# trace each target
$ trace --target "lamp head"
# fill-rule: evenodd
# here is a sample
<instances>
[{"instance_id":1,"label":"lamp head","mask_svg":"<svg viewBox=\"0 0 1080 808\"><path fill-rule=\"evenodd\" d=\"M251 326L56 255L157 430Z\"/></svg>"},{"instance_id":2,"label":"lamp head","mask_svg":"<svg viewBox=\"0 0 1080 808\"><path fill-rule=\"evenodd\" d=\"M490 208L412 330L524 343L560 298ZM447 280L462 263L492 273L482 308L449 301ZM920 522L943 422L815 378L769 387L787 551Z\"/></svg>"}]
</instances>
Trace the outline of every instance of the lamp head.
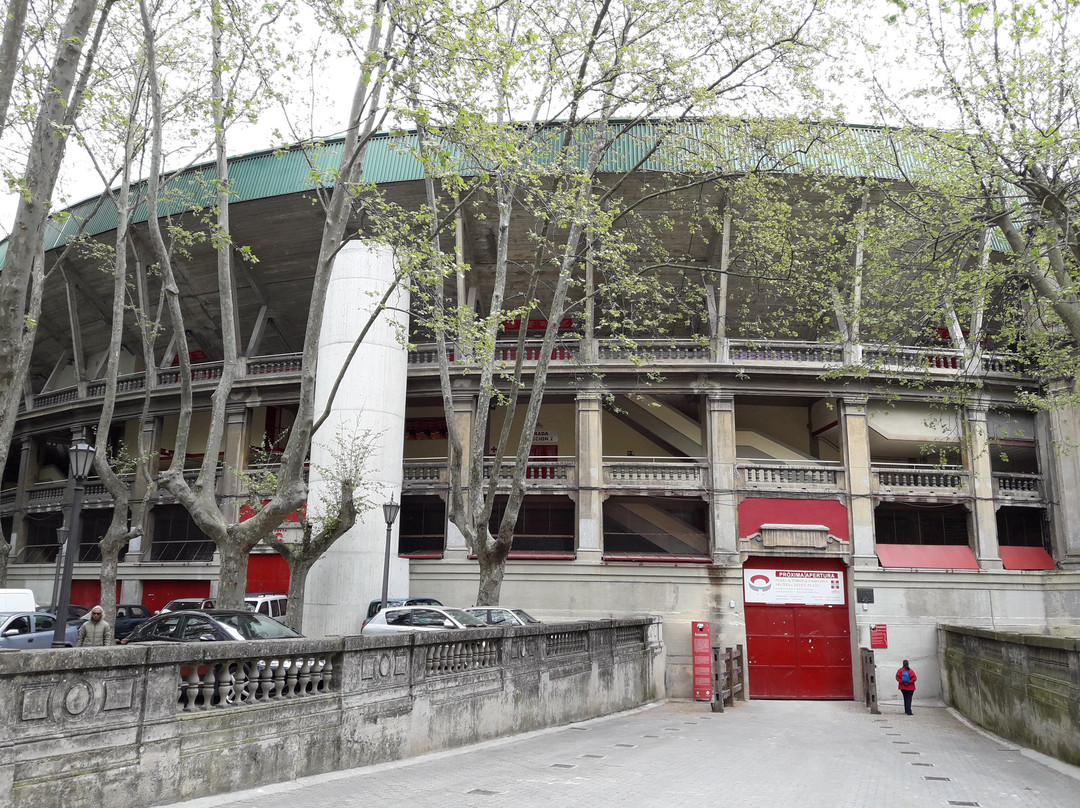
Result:
<instances>
[{"instance_id":1,"label":"lamp head","mask_svg":"<svg viewBox=\"0 0 1080 808\"><path fill-rule=\"evenodd\" d=\"M383 505L384 518L388 528L393 525L397 517L401 507L400 503L395 502L392 496L390 501Z\"/></svg>"},{"instance_id":2,"label":"lamp head","mask_svg":"<svg viewBox=\"0 0 1080 808\"><path fill-rule=\"evenodd\" d=\"M80 439L69 447L69 458L72 476L78 480L85 480L91 473L96 450L84 440Z\"/></svg>"}]
</instances>

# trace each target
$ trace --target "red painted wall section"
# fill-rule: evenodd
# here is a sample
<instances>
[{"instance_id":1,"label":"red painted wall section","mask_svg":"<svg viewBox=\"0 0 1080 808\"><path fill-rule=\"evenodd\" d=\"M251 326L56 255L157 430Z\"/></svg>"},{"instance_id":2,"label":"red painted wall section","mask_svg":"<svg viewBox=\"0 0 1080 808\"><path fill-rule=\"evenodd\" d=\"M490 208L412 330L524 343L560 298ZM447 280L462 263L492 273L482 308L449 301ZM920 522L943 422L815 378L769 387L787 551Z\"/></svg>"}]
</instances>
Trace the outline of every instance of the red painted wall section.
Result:
<instances>
[{"instance_id":1,"label":"red painted wall section","mask_svg":"<svg viewBox=\"0 0 1080 808\"><path fill-rule=\"evenodd\" d=\"M271 592L287 593L289 578L289 569L288 565L282 556L275 552L262 554L253 554L249 556L247 575L247 584L246 591L250 593Z\"/></svg>"},{"instance_id":2,"label":"red painted wall section","mask_svg":"<svg viewBox=\"0 0 1080 808\"><path fill-rule=\"evenodd\" d=\"M210 593L210 581L185 581L169 580L155 581L144 581L143 603L154 613L175 598L208 598Z\"/></svg>"},{"instance_id":3,"label":"red painted wall section","mask_svg":"<svg viewBox=\"0 0 1080 808\"><path fill-rule=\"evenodd\" d=\"M100 603L101 589L100 580L72 580L71 587L70 603L84 606L91 608ZM117 596L119 599L120 587L119 582L117 585Z\"/></svg>"},{"instance_id":4,"label":"red painted wall section","mask_svg":"<svg viewBox=\"0 0 1080 808\"><path fill-rule=\"evenodd\" d=\"M821 525L828 527L830 534L844 541L849 540L848 515L845 506L834 500L767 498L747 498L738 506L738 529L740 538L745 538L759 532L762 524L798 524Z\"/></svg>"}]
</instances>

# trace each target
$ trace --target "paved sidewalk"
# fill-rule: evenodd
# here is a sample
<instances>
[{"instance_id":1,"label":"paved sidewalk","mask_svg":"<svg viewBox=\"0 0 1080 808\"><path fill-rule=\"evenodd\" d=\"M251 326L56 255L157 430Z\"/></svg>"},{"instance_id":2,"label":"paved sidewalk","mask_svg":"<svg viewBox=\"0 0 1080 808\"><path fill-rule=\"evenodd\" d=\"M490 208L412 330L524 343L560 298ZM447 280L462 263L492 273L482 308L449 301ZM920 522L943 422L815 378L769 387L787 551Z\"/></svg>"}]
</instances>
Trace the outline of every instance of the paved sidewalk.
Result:
<instances>
[{"instance_id":1,"label":"paved sidewalk","mask_svg":"<svg viewBox=\"0 0 1080 808\"><path fill-rule=\"evenodd\" d=\"M927 808L941 806L980 806L984 808L1080 808L1080 770L996 739L965 724L952 711L916 702L915 716L903 716L901 704L883 704L881 716L871 716L860 703L817 701L749 701L721 713L711 713L707 704L669 702L606 718L398 762L320 776L244 792L179 803L173 808L366 808L428 806L518 808L693 806L812 808Z\"/></svg>"}]
</instances>

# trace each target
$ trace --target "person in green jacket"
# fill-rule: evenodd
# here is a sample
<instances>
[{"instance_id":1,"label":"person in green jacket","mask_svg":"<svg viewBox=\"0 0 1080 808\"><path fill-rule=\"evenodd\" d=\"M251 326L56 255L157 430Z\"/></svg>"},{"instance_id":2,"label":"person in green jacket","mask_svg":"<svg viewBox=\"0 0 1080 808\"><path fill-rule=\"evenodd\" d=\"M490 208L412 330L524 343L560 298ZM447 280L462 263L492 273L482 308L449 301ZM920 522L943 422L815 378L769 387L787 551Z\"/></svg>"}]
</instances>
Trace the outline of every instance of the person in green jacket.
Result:
<instances>
[{"instance_id":1,"label":"person in green jacket","mask_svg":"<svg viewBox=\"0 0 1080 808\"><path fill-rule=\"evenodd\" d=\"M91 646L113 646L113 628L104 618L104 613L101 606L95 606L91 611L89 619L83 622L78 631L76 643L76 647Z\"/></svg>"}]
</instances>

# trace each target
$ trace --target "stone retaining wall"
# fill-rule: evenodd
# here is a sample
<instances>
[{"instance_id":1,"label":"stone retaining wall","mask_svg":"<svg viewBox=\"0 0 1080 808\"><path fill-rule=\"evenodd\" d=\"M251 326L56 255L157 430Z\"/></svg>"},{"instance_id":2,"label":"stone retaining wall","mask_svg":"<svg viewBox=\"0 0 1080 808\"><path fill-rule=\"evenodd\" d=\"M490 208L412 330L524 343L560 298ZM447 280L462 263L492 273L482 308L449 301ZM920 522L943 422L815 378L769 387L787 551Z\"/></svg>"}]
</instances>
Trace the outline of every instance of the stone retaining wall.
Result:
<instances>
[{"instance_id":1,"label":"stone retaining wall","mask_svg":"<svg viewBox=\"0 0 1080 808\"><path fill-rule=\"evenodd\" d=\"M1080 765L1080 640L943 625L938 627L943 694L945 701L973 721L1000 736L1073 764Z\"/></svg>"},{"instance_id":2,"label":"stone retaining wall","mask_svg":"<svg viewBox=\"0 0 1080 808\"><path fill-rule=\"evenodd\" d=\"M657 617L496 629L430 633L274 641L258 643L146 644L108 648L0 652L0 795L10 793L13 808L97 807L139 808L397 759L612 713L663 697L663 649Z\"/></svg>"}]
</instances>

